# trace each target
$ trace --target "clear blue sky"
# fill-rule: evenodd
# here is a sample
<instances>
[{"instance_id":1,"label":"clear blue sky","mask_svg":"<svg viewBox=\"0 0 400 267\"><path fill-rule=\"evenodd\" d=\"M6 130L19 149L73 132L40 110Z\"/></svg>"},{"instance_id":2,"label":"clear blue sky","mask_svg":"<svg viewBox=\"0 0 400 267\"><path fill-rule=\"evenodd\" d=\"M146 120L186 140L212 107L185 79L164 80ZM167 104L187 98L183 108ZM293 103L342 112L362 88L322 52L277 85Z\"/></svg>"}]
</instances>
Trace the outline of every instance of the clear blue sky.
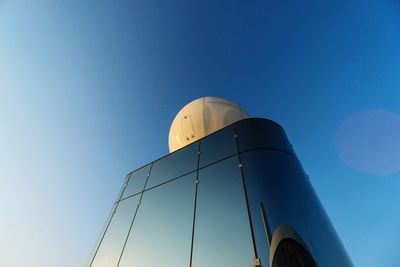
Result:
<instances>
[{"instance_id":1,"label":"clear blue sky","mask_svg":"<svg viewBox=\"0 0 400 267\"><path fill-rule=\"evenodd\" d=\"M400 228L400 2L395 0L275 1L196 1L4 1L0 2L0 267L62 267L81 266L86 263L127 172L168 153L167 138L170 124L181 107L193 99L203 96L222 96L237 102L253 116L273 119L284 127L320 198L356 266L367 267L399 267Z\"/></svg>"}]
</instances>

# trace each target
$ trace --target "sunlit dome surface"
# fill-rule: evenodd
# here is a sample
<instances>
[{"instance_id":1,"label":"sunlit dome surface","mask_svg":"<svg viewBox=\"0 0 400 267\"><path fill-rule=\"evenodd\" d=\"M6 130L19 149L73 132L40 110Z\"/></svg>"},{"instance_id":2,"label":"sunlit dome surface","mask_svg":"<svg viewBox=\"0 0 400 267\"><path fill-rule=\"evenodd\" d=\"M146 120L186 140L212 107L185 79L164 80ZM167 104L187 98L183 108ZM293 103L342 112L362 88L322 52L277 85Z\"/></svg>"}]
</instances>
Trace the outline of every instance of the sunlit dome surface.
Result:
<instances>
[{"instance_id":1,"label":"sunlit dome surface","mask_svg":"<svg viewBox=\"0 0 400 267\"><path fill-rule=\"evenodd\" d=\"M217 97L202 97L191 102L182 108L175 117L169 131L169 149L171 153L214 132L222 128L235 122L248 117L244 110L238 105L226 99Z\"/></svg>"}]
</instances>

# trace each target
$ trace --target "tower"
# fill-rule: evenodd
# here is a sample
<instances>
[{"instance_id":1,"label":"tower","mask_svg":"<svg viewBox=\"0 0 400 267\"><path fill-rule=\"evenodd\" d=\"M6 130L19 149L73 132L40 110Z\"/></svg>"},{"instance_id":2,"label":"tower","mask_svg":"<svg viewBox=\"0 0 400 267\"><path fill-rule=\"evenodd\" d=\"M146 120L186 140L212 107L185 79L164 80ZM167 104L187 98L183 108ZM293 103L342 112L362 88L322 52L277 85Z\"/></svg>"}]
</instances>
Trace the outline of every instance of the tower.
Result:
<instances>
[{"instance_id":1,"label":"tower","mask_svg":"<svg viewBox=\"0 0 400 267\"><path fill-rule=\"evenodd\" d=\"M104 230L88 263L89 267L124 267L128 266L149 267L175 267L179 266L202 267L233 266L242 267L261 266L284 267L350 267L352 264L323 208L282 127L270 120L250 117L237 105L221 98L201 98L190 103L178 113L171 127L169 141L171 153L128 174Z\"/></svg>"}]
</instances>

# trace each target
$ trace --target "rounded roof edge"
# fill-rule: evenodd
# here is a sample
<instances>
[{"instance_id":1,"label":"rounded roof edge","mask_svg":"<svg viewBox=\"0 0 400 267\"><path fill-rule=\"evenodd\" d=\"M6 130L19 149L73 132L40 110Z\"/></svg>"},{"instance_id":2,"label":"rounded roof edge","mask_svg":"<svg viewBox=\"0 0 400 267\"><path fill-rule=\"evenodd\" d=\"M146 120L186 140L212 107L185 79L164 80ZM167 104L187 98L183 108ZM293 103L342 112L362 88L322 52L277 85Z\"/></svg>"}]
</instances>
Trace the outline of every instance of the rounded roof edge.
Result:
<instances>
[{"instance_id":1,"label":"rounded roof edge","mask_svg":"<svg viewBox=\"0 0 400 267\"><path fill-rule=\"evenodd\" d=\"M249 117L251 118L246 118L236 122L230 125L227 126L232 126L233 124L240 123L242 121L255 120L259 120L269 122L276 125L277 126L283 131L286 133L284 129L280 124L273 120L265 118L259 117Z\"/></svg>"},{"instance_id":2,"label":"rounded roof edge","mask_svg":"<svg viewBox=\"0 0 400 267\"><path fill-rule=\"evenodd\" d=\"M200 141L213 135L225 129L225 128L234 126L234 125L253 120L256 121L263 121L269 123L271 123L277 126L286 134L286 133L283 127L278 123L273 120L265 118L257 117L248 117L250 118L245 118L238 121L232 123L208 135L195 141L195 142L189 144L172 152L166 154L152 161L141 166L130 171L128 171L127 175L140 169L146 166L162 159L170 155L186 148L191 145L193 145Z\"/></svg>"}]
</instances>

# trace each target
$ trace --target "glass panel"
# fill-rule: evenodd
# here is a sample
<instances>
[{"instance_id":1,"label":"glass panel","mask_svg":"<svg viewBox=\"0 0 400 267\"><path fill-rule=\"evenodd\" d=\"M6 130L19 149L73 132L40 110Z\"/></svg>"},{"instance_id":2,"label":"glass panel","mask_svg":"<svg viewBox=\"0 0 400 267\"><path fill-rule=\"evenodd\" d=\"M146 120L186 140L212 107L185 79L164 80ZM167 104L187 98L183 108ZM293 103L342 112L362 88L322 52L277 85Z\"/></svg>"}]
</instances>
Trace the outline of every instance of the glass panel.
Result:
<instances>
[{"instance_id":1,"label":"glass panel","mask_svg":"<svg viewBox=\"0 0 400 267\"><path fill-rule=\"evenodd\" d=\"M122 196L122 198L124 198L142 191L144 188L145 183L150 170L151 164L149 164L131 173L128 183L126 187Z\"/></svg>"},{"instance_id":2,"label":"glass panel","mask_svg":"<svg viewBox=\"0 0 400 267\"><path fill-rule=\"evenodd\" d=\"M259 203L263 202L272 234L279 225L290 225L299 235L316 260L318 265L326 267L341 266L352 266L350 261L338 238L315 193L299 162L295 157L283 152L268 150L261 150L243 153L241 156L243 164L243 170L246 183L250 208L252 214L253 222L261 221L259 209ZM257 244L262 244L264 236L256 234L256 238ZM333 257L335 261L331 260Z\"/></svg>"},{"instance_id":3,"label":"glass panel","mask_svg":"<svg viewBox=\"0 0 400 267\"><path fill-rule=\"evenodd\" d=\"M196 173L192 173L174 181L148 191L144 192L142 200L125 249L119 267L135 266L142 267L168 267L189 266L189 261L191 241L193 216Z\"/></svg>"},{"instance_id":4,"label":"glass panel","mask_svg":"<svg viewBox=\"0 0 400 267\"><path fill-rule=\"evenodd\" d=\"M266 228L262 216L260 205L257 206L257 203L249 203L252 218L253 228L257 248L258 256L261 262L261 266L269 266L269 246ZM266 219L270 219L267 216ZM249 194L248 196L250 198ZM248 192L249 193L249 189Z\"/></svg>"},{"instance_id":5,"label":"glass panel","mask_svg":"<svg viewBox=\"0 0 400 267\"><path fill-rule=\"evenodd\" d=\"M264 119L246 119L239 122L235 124L235 131L238 137L239 142L239 150L242 152L250 149L265 148L271 148L280 149L288 152L294 154L290 143L283 129L277 124L271 121Z\"/></svg>"},{"instance_id":6,"label":"glass panel","mask_svg":"<svg viewBox=\"0 0 400 267\"><path fill-rule=\"evenodd\" d=\"M132 173L128 173L125 178L124 181L124 182L116 199L115 203L119 201L120 200L123 193L124 193L125 187L128 182L129 178L131 174Z\"/></svg>"},{"instance_id":7,"label":"glass panel","mask_svg":"<svg viewBox=\"0 0 400 267\"><path fill-rule=\"evenodd\" d=\"M94 259L90 267L112 267L117 266L118 261L121 254L123 245L126 239L137 205L139 196L135 196L119 202L114 215L102 241Z\"/></svg>"},{"instance_id":8,"label":"glass panel","mask_svg":"<svg viewBox=\"0 0 400 267\"><path fill-rule=\"evenodd\" d=\"M195 231L193 257L192 266L197 267L216 267L221 266L240 267L253 266L254 254L250 230L240 172L238 165L238 159L236 156L200 170L199 175L198 195L197 202Z\"/></svg>"},{"instance_id":9,"label":"glass panel","mask_svg":"<svg viewBox=\"0 0 400 267\"><path fill-rule=\"evenodd\" d=\"M202 167L215 162L224 158L232 155L236 153L237 151L235 140L233 136L233 129L230 127L226 127L228 128L223 129L201 140L200 168Z\"/></svg>"},{"instance_id":10,"label":"glass panel","mask_svg":"<svg viewBox=\"0 0 400 267\"><path fill-rule=\"evenodd\" d=\"M114 203L113 207L107 218L106 222L104 225L100 235L99 236L92 252L90 256L88 261L85 266L89 267L96 253L98 247L102 240L102 238L108 227L111 222L110 221L112 218L117 206L117 203ZM122 193L121 191L120 195Z\"/></svg>"},{"instance_id":11,"label":"glass panel","mask_svg":"<svg viewBox=\"0 0 400 267\"><path fill-rule=\"evenodd\" d=\"M147 184L145 188L149 188L160 184L167 181L185 174L192 171L196 170L197 166L198 154L198 147L200 143L196 142L192 144L175 152L170 154L163 158L153 163L152 171Z\"/></svg>"},{"instance_id":12,"label":"glass panel","mask_svg":"<svg viewBox=\"0 0 400 267\"><path fill-rule=\"evenodd\" d=\"M253 151L241 154L243 166L243 173L245 178L250 208L254 223L262 223L262 219L260 211L260 201L264 206L265 215L268 219L271 233L273 233L278 226L287 224L294 228L308 245L308 237L307 232L304 227L304 221L305 213L304 200L306 197L304 194L304 187L308 185L308 181L297 164L296 158L283 152L268 150L260 150L258 151ZM259 239L257 243L261 244L261 238L266 240L266 233L262 235L256 235L256 240ZM265 255L261 253L261 258Z\"/></svg>"}]
</instances>

